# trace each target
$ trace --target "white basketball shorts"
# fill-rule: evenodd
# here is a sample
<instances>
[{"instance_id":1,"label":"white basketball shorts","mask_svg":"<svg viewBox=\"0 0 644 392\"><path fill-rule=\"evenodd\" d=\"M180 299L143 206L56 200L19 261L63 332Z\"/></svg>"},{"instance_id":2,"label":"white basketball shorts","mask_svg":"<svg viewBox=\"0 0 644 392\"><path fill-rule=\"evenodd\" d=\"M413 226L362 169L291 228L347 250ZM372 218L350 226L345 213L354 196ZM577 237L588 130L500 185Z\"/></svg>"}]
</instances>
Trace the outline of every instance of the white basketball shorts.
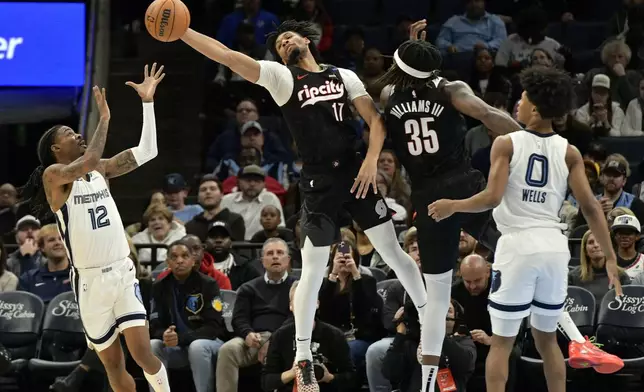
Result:
<instances>
[{"instance_id":1,"label":"white basketball shorts","mask_svg":"<svg viewBox=\"0 0 644 392\"><path fill-rule=\"evenodd\" d=\"M558 316L562 311L567 294L568 266L570 255L566 237L558 229L530 229L513 233L503 234L499 240L492 269L492 276L488 307L490 316L500 319L513 320L525 318L531 313L546 316Z\"/></svg>"},{"instance_id":2,"label":"white basketball shorts","mask_svg":"<svg viewBox=\"0 0 644 392\"><path fill-rule=\"evenodd\" d=\"M89 347L101 352L111 345L118 336L121 331L131 327L146 325L146 312L142 299L133 261L129 257L105 266L86 269L72 269L72 277L73 287L78 303L82 321Z\"/></svg>"}]
</instances>

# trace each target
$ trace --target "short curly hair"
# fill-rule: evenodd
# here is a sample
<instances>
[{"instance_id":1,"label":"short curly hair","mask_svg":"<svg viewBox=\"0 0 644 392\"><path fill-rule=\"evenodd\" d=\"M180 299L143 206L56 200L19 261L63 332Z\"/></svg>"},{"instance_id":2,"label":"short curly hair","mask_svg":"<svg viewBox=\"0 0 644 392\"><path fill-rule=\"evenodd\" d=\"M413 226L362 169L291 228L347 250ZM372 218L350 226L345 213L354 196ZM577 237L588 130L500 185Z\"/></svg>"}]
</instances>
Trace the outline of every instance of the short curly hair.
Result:
<instances>
[{"instance_id":1,"label":"short curly hair","mask_svg":"<svg viewBox=\"0 0 644 392\"><path fill-rule=\"evenodd\" d=\"M534 66L526 69L521 73L520 78L521 84L530 102L535 105L538 112L542 118L547 120L563 116L573 108L574 92L572 79L563 71L550 67Z\"/></svg>"}]
</instances>

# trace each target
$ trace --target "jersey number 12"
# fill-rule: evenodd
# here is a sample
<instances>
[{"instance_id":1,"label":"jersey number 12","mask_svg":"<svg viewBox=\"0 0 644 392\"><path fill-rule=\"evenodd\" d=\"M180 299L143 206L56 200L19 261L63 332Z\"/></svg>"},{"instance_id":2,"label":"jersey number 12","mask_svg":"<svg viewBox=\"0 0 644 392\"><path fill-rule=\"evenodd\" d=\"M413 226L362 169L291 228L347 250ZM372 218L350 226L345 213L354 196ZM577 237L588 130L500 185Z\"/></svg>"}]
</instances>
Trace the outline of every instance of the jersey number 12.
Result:
<instances>
[{"instance_id":1,"label":"jersey number 12","mask_svg":"<svg viewBox=\"0 0 644 392\"><path fill-rule=\"evenodd\" d=\"M411 140L408 143L408 149L410 154L414 156L421 155L423 152L431 154L435 153L439 150L439 146L437 134L435 130L429 129L430 123L435 121L433 117L424 117L419 120L413 119L409 119L404 123L405 133L409 135Z\"/></svg>"},{"instance_id":2,"label":"jersey number 12","mask_svg":"<svg viewBox=\"0 0 644 392\"><path fill-rule=\"evenodd\" d=\"M100 228L105 227L110 225L110 221L107 217L107 210L105 206L99 206L94 209L88 209L88 213L90 214L90 218L93 230Z\"/></svg>"}]
</instances>

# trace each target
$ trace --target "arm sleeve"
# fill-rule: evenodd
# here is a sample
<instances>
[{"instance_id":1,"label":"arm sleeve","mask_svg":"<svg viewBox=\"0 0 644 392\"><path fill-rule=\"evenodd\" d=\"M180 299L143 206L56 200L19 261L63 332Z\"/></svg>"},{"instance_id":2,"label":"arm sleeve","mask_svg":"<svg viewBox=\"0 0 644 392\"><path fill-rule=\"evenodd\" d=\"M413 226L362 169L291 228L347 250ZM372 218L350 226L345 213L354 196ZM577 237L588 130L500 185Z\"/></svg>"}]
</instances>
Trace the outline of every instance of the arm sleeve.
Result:
<instances>
[{"instance_id":1,"label":"arm sleeve","mask_svg":"<svg viewBox=\"0 0 644 392\"><path fill-rule=\"evenodd\" d=\"M154 109L154 102L143 102L143 123L141 137L139 145L131 149L133 155L139 167L140 166L156 157L158 154L157 142L156 123Z\"/></svg>"},{"instance_id":2,"label":"arm sleeve","mask_svg":"<svg viewBox=\"0 0 644 392\"><path fill-rule=\"evenodd\" d=\"M288 68L285 66L276 62L261 60L257 62L260 64L260 76L256 83L257 84L267 89L277 105L281 107L288 102L292 93L294 84L292 75Z\"/></svg>"},{"instance_id":3,"label":"arm sleeve","mask_svg":"<svg viewBox=\"0 0 644 392\"><path fill-rule=\"evenodd\" d=\"M359 78L356 73L350 70L342 68L338 68L339 72L343 80L343 82L347 90L347 92L350 102L362 96L368 95L368 94L363 83Z\"/></svg>"},{"instance_id":4,"label":"arm sleeve","mask_svg":"<svg viewBox=\"0 0 644 392\"><path fill-rule=\"evenodd\" d=\"M271 334L269 346L267 351L265 363L262 368L261 379L261 383L263 391L271 391L278 390L284 386L281 379L282 373L291 368L285 362L280 350L282 350L290 344L284 341L283 336L288 338L288 335L284 333L282 327Z\"/></svg>"},{"instance_id":5,"label":"arm sleeve","mask_svg":"<svg viewBox=\"0 0 644 392\"><path fill-rule=\"evenodd\" d=\"M224 337L225 333L225 326L221 312L222 308L217 309L218 306L222 304L220 295L220 291L216 281L210 278L205 278L202 284L202 290L204 305L201 315L203 319L203 325L197 329L178 334L179 345L185 347L194 341L200 339L211 339Z\"/></svg>"},{"instance_id":6,"label":"arm sleeve","mask_svg":"<svg viewBox=\"0 0 644 392\"><path fill-rule=\"evenodd\" d=\"M253 331L250 315L251 311L250 296L250 288L245 284L238 289L238 291L233 312L232 325L235 335L245 339L247 335Z\"/></svg>"}]
</instances>

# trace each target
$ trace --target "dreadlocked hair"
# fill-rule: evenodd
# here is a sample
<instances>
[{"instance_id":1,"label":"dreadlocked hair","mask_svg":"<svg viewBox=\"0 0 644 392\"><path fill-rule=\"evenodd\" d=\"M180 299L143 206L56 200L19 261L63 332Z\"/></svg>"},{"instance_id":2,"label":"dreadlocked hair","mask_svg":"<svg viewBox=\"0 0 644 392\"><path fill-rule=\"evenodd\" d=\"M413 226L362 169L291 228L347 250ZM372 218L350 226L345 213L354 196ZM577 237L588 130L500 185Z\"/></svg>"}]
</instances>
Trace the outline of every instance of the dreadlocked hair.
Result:
<instances>
[{"instance_id":1,"label":"dreadlocked hair","mask_svg":"<svg viewBox=\"0 0 644 392\"><path fill-rule=\"evenodd\" d=\"M385 73L376 83L381 83L385 85L393 85L396 90L417 89L425 87L431 87L431 81L439 75L439 69L442 63L442 57L438 48L428 42L419 40L408 40L400 45L397 51L398 57L405 65L421 72L428 72L431 74L426 78L419 78L411 75L404 71L397 63L396 58L391 66Z\"/></svg>"},{"instance_id":2,"label":"dreadlocked hair","mask_svg":"<svg viewBox=\"0 0 644 392\"><path fill-rule=\"evenodd\" d=\"M45 169L56 162L55 158L51 149L56 135L58 131L64 125L56 125L45 132L41 137L38 143L37 149L37 153L40 164L31 174L26 184L19 189L20 196L23 201L29 202L30 209L34 216L41 220L45 220L51 217L52 214L47 201L42 178Z\"/></svg>"},{"instance_id":3,"label":"dreadlocked hair","mask_svg":"<svg viewBox=\"0 0 644 392\"><path fill-rule=\"evenodd\" d=\"M280 24L277 29L266 36L266 43L271 53L274 57L277 60L281 59L276 47L277 38L282 34L288 32L293 32L310 40L308 47L310 52L316 61L320 60L319 52L315 43L320 38L320 34L312 22L306 21L287 20Z\"/></svg>"}]
</instances>

